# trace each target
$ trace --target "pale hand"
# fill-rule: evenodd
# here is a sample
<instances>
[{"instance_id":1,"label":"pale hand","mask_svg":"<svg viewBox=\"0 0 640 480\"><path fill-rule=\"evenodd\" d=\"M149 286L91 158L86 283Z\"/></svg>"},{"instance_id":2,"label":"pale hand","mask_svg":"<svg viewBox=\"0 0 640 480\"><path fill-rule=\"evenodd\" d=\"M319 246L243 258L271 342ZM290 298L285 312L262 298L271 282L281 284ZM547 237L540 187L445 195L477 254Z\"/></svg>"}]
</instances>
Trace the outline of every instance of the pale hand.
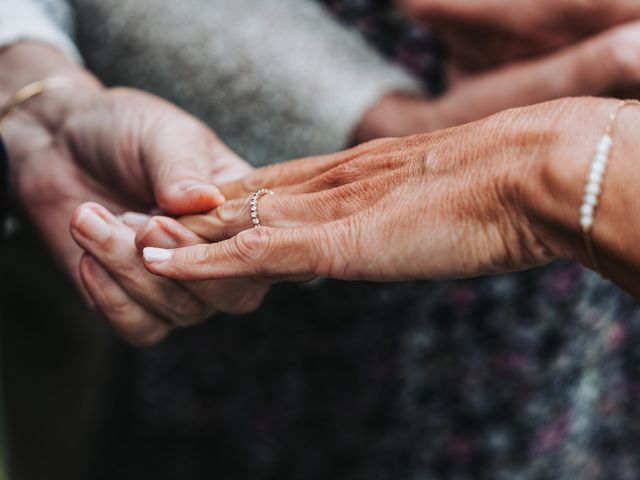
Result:
<instances>
[{"instance_id":1,"label":"pale hand","mask_svg":"<svg viewBox=\"0 0 640 480\"><path fill-rule=\"evenodd\" d=\"M142 264L135 245L135 231L96 204L78 206L87 201L100 203L116 213L158 207L175 214L207 211L223 202L224 198L214 185L242 177L251 171L250 167L225 147L207 127L193 117L157 97L134 90L104 88L88 74L70 63L54 50L38 44L24 43L10 48L0 56L8 78L1 83L7 93L37 79L60 74L74 78L74 88L47 92L30 101L10 116L2 127L10 155L12 183L19 200L56 258L79 284L84 284L89 295L118 331L128 340L137 344L152 344L163 338L174 326L190 324L200 320L211 307L178 283L149 274Z\"/></svg>"}]
</instances>

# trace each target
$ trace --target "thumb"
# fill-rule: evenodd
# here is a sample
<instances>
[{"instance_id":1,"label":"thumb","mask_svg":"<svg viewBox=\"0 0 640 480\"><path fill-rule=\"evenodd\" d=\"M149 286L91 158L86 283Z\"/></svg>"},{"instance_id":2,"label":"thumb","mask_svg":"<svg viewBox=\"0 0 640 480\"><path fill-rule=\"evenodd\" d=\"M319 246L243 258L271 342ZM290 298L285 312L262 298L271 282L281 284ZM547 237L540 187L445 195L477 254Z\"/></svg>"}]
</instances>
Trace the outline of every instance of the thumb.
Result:
<instances>
[{"instance_id":1,"label":"thumb","mask_svg":"<svg viewBox=\"0 0 640 480\"><path fill-rule=\"evenodd\" d=\"M173 214L191 214L209 211L224 203L225 198L214 183L215 180L224 181L229 171L247 165L221 142L211 130L198 120L180 110L176 109L156 127L148 129L142 149L142 160L154 193L156 203L163 211Z\"/></svg>"},{"instance_id":2,"label":"thumb","mask_svg":"<svg viewBox=\"0 0 640 480\"><path fill-rule=\"evenodd\" d=\"M156 202L162 211L172 214L183 215L183 214L200 213L212 210L224 203L225 198L220 191L212 182L203 169L211 161L205 157L178 157L169 164L171 160L167 159L163 166L156 170L150 169L150 174Z\"/></svg>"}]
</instances>

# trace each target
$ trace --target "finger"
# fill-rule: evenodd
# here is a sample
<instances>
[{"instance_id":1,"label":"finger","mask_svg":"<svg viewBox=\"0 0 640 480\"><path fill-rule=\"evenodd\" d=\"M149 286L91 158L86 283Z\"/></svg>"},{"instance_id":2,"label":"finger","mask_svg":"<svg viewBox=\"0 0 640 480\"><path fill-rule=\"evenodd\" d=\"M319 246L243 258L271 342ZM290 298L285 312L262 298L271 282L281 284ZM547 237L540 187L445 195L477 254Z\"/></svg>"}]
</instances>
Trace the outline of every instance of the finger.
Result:
<instances>
[{"instance_id":1,"label":"finger","mask_svg":"<svg viewBox=\"0 0 640 480\"><path fill-rule=\"evenodd\" d=\"M167 217L159 216L149 217L150 218L137 230L135 241L139 254L146 246L155 246L161 248L177 248L205 243L209 243L208 240L200 236L187 228L174 219Z\"/></svg>"},{"instance_id":2,"label":"finger","mask_svg":"<svg viewBox=\"0 0 640 480\"><path fill-rule=\"evenodd\" d=\"M394 171L361 181L318 192L302 195L286 195L276 194L259 197L257 214L262 226L283 228L292 228L336 221L349 216L359 211L370 207L383 200L390 187L406 176L400 171ZM207 214L181 217L177 220L190 231L210 242L218 242L232 237L243 231L254 227L250 199L229 201Z\"/></svg>"},{"instance_id":3,"label":"finger","mask_svg":"<svg viewBox=\"0 0 640 480\"><path fill-rule=\"evenodd\" d=\"M379 139L358 146L343 152L322 156L299 159L272 165L258 169L239 181L219 186L227 200L244 198L262 188L278 188L300 184L314 178L331 169L377 148L385 139Z\"/></svg>"},{"instance_id":4,"label":"finger","mask_svg":"<svg viewBox=\"0 0 640 480\"><path fill-rule=\"evenodd\" d=\"M318 276L330 275L336 278L344 278L348 275L346 250L339 247L344 244L347 235L345 222L336 222L332 224L305 228L279 229L263 227L244 231L229 240L215 244L196 246L171 250L152 248L145 248L143 255L146 267L155 274L182 280L198 280L246 277L276 277L311 274Z\"/></svg>"},{"instance_id":5,"label":"finger","mask_svg":"<svg viewBox=\"0 0 640 480\"><path fill-rule=\"evenodd\" d=\"M135 232L136 232L146 224L152 217L146 214L137 212L126 212L121 215L117 216L116 218L126 225Z\"/></svg>"},{"instance_id":6,"label":"finger","mask_svg":"<svg viewBox=\"0 0 640 480\"><path fill-rule=\"evenodd\" d=\"M157 203L165 211L173 214L194 213L208 211L224 202L224 197L217 187L212 184L213 180L224 182L240 178L239 165L244 165L241 174L245 175L252 170L245 164L212 133L206 126L196 119L170 106L170 115L166 115L157 122L158 127L149 129L142 143L142 157L155 193Z\"/></svg>"},{"instance_id":7,"label":"finger","mask_svg":"<svg viewBox=\"0 0 640 480\"><path fill-rule=\"evenodd\" d=\"M82 281L93 300L119 335L123 337L128 342L138 346L146 346L156 344L167 336L171 329L167 323L135 302L103 268L97 261L88 255L84 255L80 263L80 272Z\"/></svg>"},{"instance_id":8,"label":"finger","mask_svg":"<svg viewBox=\"0 0 640 480\"><path fill-rule=\"evenodd\" d=\"M628 69L621 68L620 51L622 50L615 34L605 33L547 56L535 60L517 63L461 83L440 100L433 103L433 107L443 121L443 127L461 124L476 120L506 109L542 102L563 97L600 94L619 83L633 79Z\"/></svg>"},{"instance_id":9,"label":"finger","mask_svg":"<svg viewBox=\"0 0 640 480\"><path fill-rule=\"evenodd\" d=\"M183 282L184 287L190 291L205 304L218 311L234 314L241 314L253 311L261 304L269 289L268 285L263 282L257 282L249 278L212 281L190 282ZM173 219L165 217L154 217L138 232L136 243L141 252L147 247L157 247L167 249L186 247L209 242L189 230Z\"/></svg>"},{"instance_id":10,"label":"finger","mask_svg":"<svg viewBox=\"0 0 640 480\"><path fill-rule=\"evenodd\" d=\"M157 315L176 325L185 326L196 323L201 320L205 306L176 283L150 275L145 269L135 248L135 233L119 221L104 208L96 204L85 204L78 207L72 219L71 232L74 239L83 249L97 260L132 298Z\"/></svg>"}]
</instances>

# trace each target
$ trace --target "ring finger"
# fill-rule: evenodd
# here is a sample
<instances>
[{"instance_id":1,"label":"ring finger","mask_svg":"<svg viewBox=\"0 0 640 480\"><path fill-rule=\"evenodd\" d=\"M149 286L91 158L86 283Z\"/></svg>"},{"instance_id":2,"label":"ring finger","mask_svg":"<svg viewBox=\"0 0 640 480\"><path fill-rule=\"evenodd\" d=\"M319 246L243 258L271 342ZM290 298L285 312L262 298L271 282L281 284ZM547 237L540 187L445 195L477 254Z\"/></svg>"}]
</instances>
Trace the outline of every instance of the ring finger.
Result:
<instances>
[{"instance_id":1,"label":"ring finger","mask_svg":"<svg viewBox=\"0 0 640 480\"><path fill-rule=\"evenodd\" d=\"M382 200L390 184L394 182L398 174L390 173L366 180L319 192L297 195L286 195L278 194L261 196L258 200L256 213L261 225L272 227L290 228L334 221L349 216ZM251 204L251 198L229 201L208 214L180 217L179 222L191 231L210 242L216 242L228 239L243 231L253 227Z\"/></svg>"}]
</instances>

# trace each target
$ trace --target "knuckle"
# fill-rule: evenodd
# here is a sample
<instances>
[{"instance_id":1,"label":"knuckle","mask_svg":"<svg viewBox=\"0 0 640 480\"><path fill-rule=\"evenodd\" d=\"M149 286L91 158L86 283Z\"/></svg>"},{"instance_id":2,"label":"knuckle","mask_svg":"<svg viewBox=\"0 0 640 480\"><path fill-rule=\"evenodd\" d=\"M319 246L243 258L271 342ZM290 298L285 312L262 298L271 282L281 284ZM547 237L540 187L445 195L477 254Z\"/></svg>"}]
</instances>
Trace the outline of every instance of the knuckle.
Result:
<instances>
[{"instance_id":1,"label":"knuckle","mask_svg":"<svg viewBox=\"0 0 640 480\"><path fill-rule=\"evenodd\" d=\"M259 173L254 173L247 176L242 179L241 182L242 189L246 192L253 192L259 189L264 187L264 173L266 168Z\"/></svg>"},{"instance_id":2,"label":"knuckle","mask_svg":"<svg viewBox=\"0 0 640 480\"><path fill-rule=\"evenodd\" d=\"M118 261L116 266L115 262L112 266L113 273L118 277L123 284L134 285L139 284L147 275L147 273L142 265L139 261L130 259L125 261L123 258L123 261Z\"/></svg>"},{"instance_id":3,"label":"knuckle","mask_svg":"<svg viewBox=\"0 0 640 480\"><path fill-rule=\"evenodd\" d=\"M241 232L234 239L234 245L239 260L243 263L253 263L258 267L260 261L264 259L267 252L270 246L270 238L267 232L262 228L255 228Z\"/></svg>"},{"instance_id":4,"label":"knuckle","mask_svg":"<svg viewBox=\"0 0 640 480\"><path fill-rule=\"evenodd\" d=\"M248 204L248 200L241 200L237 201L230 201L225 203L214 211L214 214L219 220L222 225L236 223L242 216L242 214Z\"/></svg>"},{"instance_id":5,"label":"knuckle","mask_svg":"<svg viewBox=\"0 0 640 480\"><path fill-rule=\"evenodd\" d=\"M350 182L360 174L360 170L349 162L345 162L329 170L318 178L318 182L320 183L321 187L330 189L335 188Z\"/></svg>"},{"instance_id":6,"label":"knuckle","mask_svg":"<svg viewBox=\"0 0 640 480\"><path fill-rule=\"evenodd\" d=\"M344 221L334 225L332 234L325 230L321 230L322 233L318 235L315 241L321 243L316 250L322 252L322 245L333 245L331 254L320 254L314 263L312 273L318 276L324 276L332 278L343 279L350 278L350 265L354 258L362 254L360 246L357 223L353 216Z\"/></svg>"},{"instance_id":7,"label":"knuckle","mask_svg":"<svg viewBox=\"0 0 640 480\"><path fill-rule=\"evenodd\" d=\"M185 250L183 254L185 259L180 263L184 263L185 265L202 266L209 264L209 250L208 246L204 245L205 246L190 248Z\"/></svg>"},{"instance_id":8,"label":"knuckle","mask_svg":"<svg viewBox=\"0 0 640 480\"><path fill-rule=\"evenodd\" d=\"M136 245L139 247L143 247L154 246L154 242L152 240L155 233L161 231L162 227L160 222L157 217L152 217L137 233L135 239Z\"/></svg>"},{"instance_id":9,"label":"knuckle","mask_svg":"<svg viewBox=\"0 0 640 480\"><path fill-rule=\"evenodd\" d=\"M132 308L132 304L130 300L120 295L107 294L102 299L102 309L104 314L111 320L118 320L128 317Z\"/></svg>"},{"instance_id":10,"label":"knuckle","mask_svg":"<svg viewBox=\"0 0 640 480\"><path fill-rule=\"evenodd\" d=\"M202 319L203 313L203 307L195 299L192 295L186 292L177 292L172 295L169 303L170 315L171 318L174 323L179 326L188 326L198 322Z\"/></svg>"},{"instance_id":11,"label":"knuckle","mask_svg":"<svg viewBox=\"0 0 640 480\"><path fill-rule=\"evenodd\" d=\"M159 181L155 186L155 195L160 207L163 208L174 199L174 193L163 180L169 179L175 177L179 168L179 163L170 163L166 162L158 166L157 176Z\"/></svg>"}]
</instances>

